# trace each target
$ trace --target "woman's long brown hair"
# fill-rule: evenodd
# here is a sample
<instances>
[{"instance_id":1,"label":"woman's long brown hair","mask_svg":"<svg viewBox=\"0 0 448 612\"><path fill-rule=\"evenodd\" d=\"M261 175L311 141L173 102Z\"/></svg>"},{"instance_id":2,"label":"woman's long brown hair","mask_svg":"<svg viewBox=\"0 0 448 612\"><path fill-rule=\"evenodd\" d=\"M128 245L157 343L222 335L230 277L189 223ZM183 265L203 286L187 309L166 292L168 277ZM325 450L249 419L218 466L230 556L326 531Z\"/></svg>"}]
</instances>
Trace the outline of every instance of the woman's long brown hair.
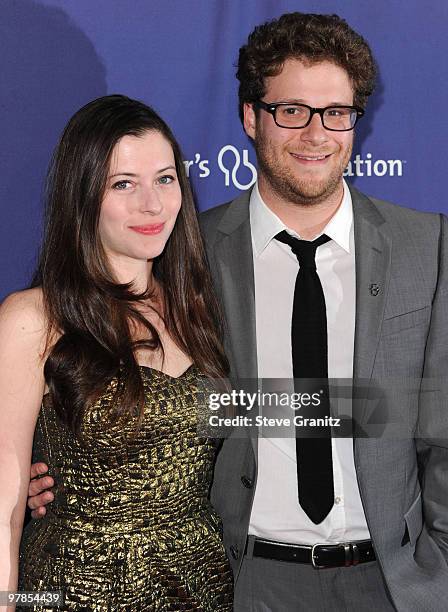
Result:
<instances>
[{"instance_id":1,"label":"woman's long brown hair","mask_svg":"<svg viewBox=\"0 0 448 612\"><path fill-rule=\"evenodd\" d=\"M45 231L38 267L31 286L41 286L48 325L47 345L48 351L44 372L52 403L60 417L72 431L79 434L84 410L102 393L113 378L118 380L110 417L139 413L138 425L143 418L144 394L141 372L135 357L135 348L162 349L157 329L141 314L140 303L154 297L149 290L141 294L133 292L131 284L119 284L114 277L100 240L98 226L101 204L106 185L112 151L124 135L139 136L149 131L159 132L172 146L182 197L182 205L172 233L162 254L153 263L153 273L162 289L162 314L167 331L176 343L205 375L216 378L224 377L228 371L228 363L222 348L222 323L207 264L190 186L185 171L180 148L166 123L151 109L142 103L120 95L111 95L94 100L79 110L68 123L54 154L48 175ZM146 339L135 341L132 331L136 328L145 330ZM60 337L53 345L51 339L55 333Z\"/></svg>"}]
</instances>

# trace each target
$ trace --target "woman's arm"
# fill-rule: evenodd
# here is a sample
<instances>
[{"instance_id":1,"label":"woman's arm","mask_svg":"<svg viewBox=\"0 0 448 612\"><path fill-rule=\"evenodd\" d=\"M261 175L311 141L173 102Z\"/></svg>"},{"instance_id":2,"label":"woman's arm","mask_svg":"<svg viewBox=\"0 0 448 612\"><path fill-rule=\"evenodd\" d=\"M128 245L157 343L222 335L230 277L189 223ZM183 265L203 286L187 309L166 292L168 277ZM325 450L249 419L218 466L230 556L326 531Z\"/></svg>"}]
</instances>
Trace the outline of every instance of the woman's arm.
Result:
<instances>
[{"instance_id":1,"label":"woman's arm","mask_svg":"<svg viewBox=\"0 0 448 612\"><path fill-rule=\"evenodd\" d=\"M22 531L28 486L33 436L45 386L42 355L44 350L46 333L40 289L34 289L10 295L0 307L0 505L0 591L17 591L19 545Z\"/></svg>"}]
</instances>

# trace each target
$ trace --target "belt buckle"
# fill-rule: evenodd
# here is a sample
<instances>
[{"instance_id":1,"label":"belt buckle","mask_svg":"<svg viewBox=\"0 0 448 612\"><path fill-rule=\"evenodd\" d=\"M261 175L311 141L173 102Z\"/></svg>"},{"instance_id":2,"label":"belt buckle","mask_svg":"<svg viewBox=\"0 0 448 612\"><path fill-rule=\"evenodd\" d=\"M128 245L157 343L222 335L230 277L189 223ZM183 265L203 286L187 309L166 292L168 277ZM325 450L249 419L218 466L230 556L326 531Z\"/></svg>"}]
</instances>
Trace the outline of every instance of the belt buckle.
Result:
<instances>
[{"instance_id":1,"label":"belt buckle","mask_svg":"<svg viewBox=\"0 0 448 612\"><path fill-rule=\"evenodd\" d=\"M318 569L324 569L327 567L324 565L318 565L315 560L315 549L322 546L322 544L316 544L312 546L311 551L311 561L313 568Z\"/></svg>"},{"instance_id":2,"label":"belt buckle","mask_svg":"<svg viewBox=\"0 0 448 612\"><path fill-rule=\"evenodd\" d=\"M360 561L360 556L358 547L356 542L350 542L346 543L341 544L344 548L345 563L344 565L345 567L356 566Z\"/></svg>"},{"instance_id":3,"label":"belt buckle","mask_svg":"<svg viewBox=\"0 0 448 612\"><path fill-rule=\"evenodd\" d=\"M351 543L345 542L347 543L340 542L333 545L342 547L344 550L344 555L345 561L344 566L347 567L354 566L358 564L360 560L359 555L359 550L355 542ZM315 558L315 552L316 548L326 545L318 544L312 545L311 554L311 561L313 568L318 569L325 569L331 567L339 567L337 566L317 565Z\"/></svg>"}]
</instances>

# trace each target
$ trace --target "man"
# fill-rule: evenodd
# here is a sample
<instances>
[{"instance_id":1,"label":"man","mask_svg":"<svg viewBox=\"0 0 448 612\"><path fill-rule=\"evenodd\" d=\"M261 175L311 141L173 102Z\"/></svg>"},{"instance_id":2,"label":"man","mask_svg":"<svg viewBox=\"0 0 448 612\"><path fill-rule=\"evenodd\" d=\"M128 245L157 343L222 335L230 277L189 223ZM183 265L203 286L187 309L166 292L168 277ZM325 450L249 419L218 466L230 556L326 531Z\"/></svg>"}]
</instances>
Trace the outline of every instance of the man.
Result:
<instances>
[{"instance_id":1,"label":"man","mask_svg":"<svg viewBox=\"0 0 448 612\"><path fill-rule=\"evenodd\" d=\"M407 415L413 435L368 437L370 403L360 400L360 425L367 437L330 437L326 426L310 446L304 438L259 438L232 434L224 443L217 459L212 500L223 520L224 540L235 574L235 611L360 610L445 611L448 592L448 446L439 389L448 360L447 223L443 216L423 214L369 198L344 183L342 176L352 151L354 127L362 115L374 84L375 66L367 43L338 17L292 13L256 28L240 51L238 70L240 113L247 134L254 140L259 167L258 182L252 191L201 216L212 271L228 324L227 350L234 374L241 379L341 378L379 382L387 406L391 391L385 381L408 381L417 394L394 391L401 413ZM33 482L29 493L35 495L43 489ZM304 242L316 241L311 247L304 256ZM29 506L35 509L43 500L38 496Z\"/></svg>"}]
</instances>

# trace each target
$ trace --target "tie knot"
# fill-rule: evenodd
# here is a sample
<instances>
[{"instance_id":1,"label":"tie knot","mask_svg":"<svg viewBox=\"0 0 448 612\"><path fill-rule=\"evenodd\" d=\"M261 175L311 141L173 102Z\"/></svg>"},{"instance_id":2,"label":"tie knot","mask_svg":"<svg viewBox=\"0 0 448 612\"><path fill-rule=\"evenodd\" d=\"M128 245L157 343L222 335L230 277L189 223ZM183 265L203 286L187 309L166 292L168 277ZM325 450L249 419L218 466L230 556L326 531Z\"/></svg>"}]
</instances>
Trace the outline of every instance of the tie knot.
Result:
<instances>
[{"instance_id":1,"label":"tie knot","mask_svg":"<svg viewBox=\"0 0 448 612\"><path fill-rule=\"evenodd\" d=\"M297 258L301 267L316 269L315 260L315 256L317 248L331 239L325 234L313 241L309 241L301 240L292 236L287 231L283 231L275 236L275 239L289 246Z\"/></svg>"}]
</instances>

